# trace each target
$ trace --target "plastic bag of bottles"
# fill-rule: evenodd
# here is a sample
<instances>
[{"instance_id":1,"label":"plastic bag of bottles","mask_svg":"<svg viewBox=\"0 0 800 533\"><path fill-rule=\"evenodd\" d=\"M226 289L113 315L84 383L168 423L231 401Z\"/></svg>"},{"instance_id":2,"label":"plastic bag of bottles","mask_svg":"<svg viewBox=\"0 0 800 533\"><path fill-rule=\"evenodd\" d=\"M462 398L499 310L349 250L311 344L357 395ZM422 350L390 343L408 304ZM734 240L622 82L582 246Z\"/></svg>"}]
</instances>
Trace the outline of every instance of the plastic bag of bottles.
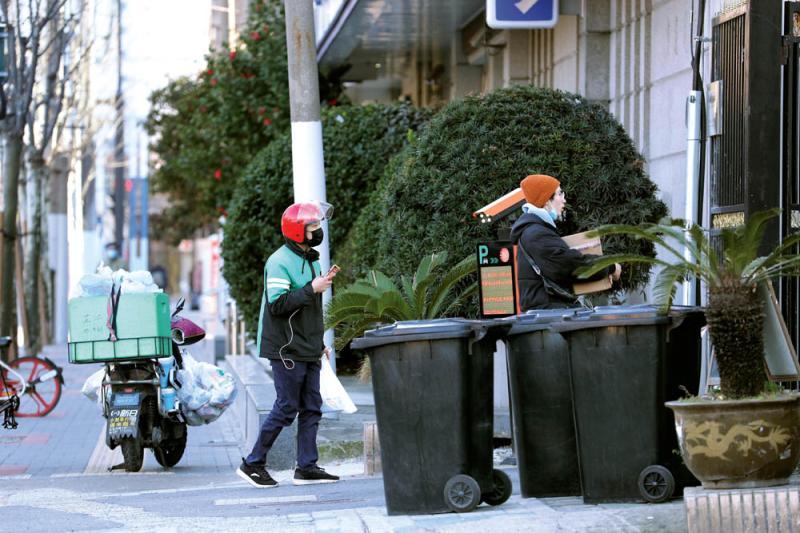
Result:
<instances>
[{"instance_id":1,"label":"plastic bag of bottles","mask_svg":"<svg viewBox=\"0 0 800 533\"><path fill-rule=\"evenodd\" d=\"M184 353L183 358L183 368L177 371L177 380L181 383L176 392L184 417L189 425L200 425L209 423L217 419L235 400L237 391L233 377L225 372L220 368L210 364L196 361L191 355Z\"/></svg>"}]
</instances>

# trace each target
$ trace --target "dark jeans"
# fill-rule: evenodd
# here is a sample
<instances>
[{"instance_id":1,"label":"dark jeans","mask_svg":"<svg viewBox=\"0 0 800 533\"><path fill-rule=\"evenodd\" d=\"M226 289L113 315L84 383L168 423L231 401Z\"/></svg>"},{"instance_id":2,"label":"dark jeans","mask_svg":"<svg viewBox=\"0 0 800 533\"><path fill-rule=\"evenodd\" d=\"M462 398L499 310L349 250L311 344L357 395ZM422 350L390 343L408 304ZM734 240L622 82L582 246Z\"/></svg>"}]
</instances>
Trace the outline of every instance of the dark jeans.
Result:
<instances>
[{"instance_id":1,"label":"dark jeans","mask_svg":"<svg viewBox=\"0 0 800 533\"><path fill-rule=\"evenodd\" d=\"M270 413L262 426L259 436L250 454L246 459L248 465L265 465L268 452L283 428L291 425L295 418L298 417L297 440L297 464L299 468L306 469L316 465L318 458L316 439L321 413L322 399L320 395L320 361L304 362L296 361L293 370L287 370L281 360L271 360L274 382L277 398Z\"/></svg>"}]
</instances>

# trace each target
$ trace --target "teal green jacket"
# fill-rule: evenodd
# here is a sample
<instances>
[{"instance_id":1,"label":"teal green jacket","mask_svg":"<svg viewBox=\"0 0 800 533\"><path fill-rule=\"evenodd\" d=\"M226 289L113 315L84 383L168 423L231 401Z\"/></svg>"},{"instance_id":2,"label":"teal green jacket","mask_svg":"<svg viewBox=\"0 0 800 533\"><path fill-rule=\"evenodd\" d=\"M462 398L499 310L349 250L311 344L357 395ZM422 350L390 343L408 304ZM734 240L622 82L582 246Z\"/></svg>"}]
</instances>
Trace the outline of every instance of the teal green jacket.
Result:
<instances>
[{"instance_id":1,"label":"teal green jacket","mask_svg":"<svg viewBox=\"0 0 800 533\"><path fill-rule=\"evenodd\" d=\"M280 248L268 258L264 268L262 297L258 333L258 352L260 356L272 359L288 358L297 361L315 361L320 359L324 346L323 333L324 335L322 295L314 292L310 282L322 271L317 260L318 254L315 250L303 251L298 245L288 244Z\"/></svg>"}]
</instances>

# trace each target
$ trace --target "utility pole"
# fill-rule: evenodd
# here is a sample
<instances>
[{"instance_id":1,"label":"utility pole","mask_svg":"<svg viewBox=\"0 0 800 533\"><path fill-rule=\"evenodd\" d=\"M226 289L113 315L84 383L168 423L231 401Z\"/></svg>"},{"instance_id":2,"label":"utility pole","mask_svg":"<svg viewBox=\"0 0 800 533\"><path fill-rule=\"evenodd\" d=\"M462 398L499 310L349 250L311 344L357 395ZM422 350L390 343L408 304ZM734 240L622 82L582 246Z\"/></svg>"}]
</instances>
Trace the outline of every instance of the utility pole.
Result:
<instances>
[{"instance_id":1,"label":"utility pole","mask_svg":"<svg viewBox=\"0 0 800 533\"><path fill-rule=\"evenodd\" d=\"M126 164L125 160L124 129L125 124L124 117L124 107L122 65L123 52L122 47L122 0L117 0L117 43L118 49L117 62L117 86L115 99L116 119L116 125L114 141L114 189L113 193L114 205L114 233L115 245L119 253L122 254L124 237L125 197L125 172Z\"/></svg>"},{"instance_id":2,"label":"utility pole","mask_svg":"<svg viewBox=\"0 0 800 533\"><path fill-rule=\"evenodd\" d=\"M294 202L315 200L326 201L326 190L320 109L319 85L313 7L313 0L284 0L285 12L291 123ZM319 247L321 268L324 273L330 266L329 236L328 223L324 221L324 241ZM325 331L325 344L333 348L333 331ZM330 289L323 294L323 306L330 301L331 293ZM331 366L335 369L335 354L330 357Z\"/></svg>"}]
</instances>

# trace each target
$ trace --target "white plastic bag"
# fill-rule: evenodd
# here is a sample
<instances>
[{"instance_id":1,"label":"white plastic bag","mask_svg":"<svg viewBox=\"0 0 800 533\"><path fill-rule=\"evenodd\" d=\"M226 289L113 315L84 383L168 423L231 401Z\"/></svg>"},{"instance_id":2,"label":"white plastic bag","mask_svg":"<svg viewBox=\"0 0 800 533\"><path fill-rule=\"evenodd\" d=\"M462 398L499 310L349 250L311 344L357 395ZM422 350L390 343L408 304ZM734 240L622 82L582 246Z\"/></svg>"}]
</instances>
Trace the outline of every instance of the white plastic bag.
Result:
<instances>
[{"instance_id":1,"label":"white plastic bag","mask_svg":"<svg viewBox=\"0 0 800 533\"><path fill-rule=\"evenodd\" d=\"M105 368L101 368L101 369L89 376L84 383L81 392L93 402L97 402L100 394L100 391L105 374Z\"/></svg>"},{"instance_id":2,"label":"white plastic bag","mask_svg":"<svg viewBox=\"0 0 800 533\"><path fill-rule=\"evenodd\" d=\"M200 425L209 423L217 419L234 400L236 396L235 382L231 376L218 367L210 364L196 361L191 355L183 353L183 368L177 371L177 377L181 384L175 392L181 403L181 408L188 425Z\"/></svg>"},{"instance_id":3,"label":"white plastic bag","mask_svg":"<svg viewBox=\"0 0 800 533\"><path fill-rule=\"evenodd\" d=\"M121 269L113 271L107 266L101 264L95 273L86 274L80 280L77 286L73 288L70 297L108 296L113 285L119 286L122 294L143 293L153 293L164 292L154 283L151 273L143 270L131 272Z\"/></svg>"},{"instance_id":4,"label":"white plastic bag","mask_svg":"<svg viewBox=\"0 0 800 533\"><path fill-rule=\"evenodd\" d=\"M95 273L87 274L81 277L77 286L73 288L70 297L76 297L107 296L110 292L113 283L112 276L112 270L107 266L101 264Z\"/></svg>"},{"instance_id":5,"label":"white plastic bag","mask_svg":"<svg viewBox=\"0 0 800 533\"><path fill-rule=\"evenodd\" d=\"M351 414L356 412L357 408L333 371L327 358L323 356L321 360L320 381L320 392L323 402L323 411L338 411L347 414Z\"/></svg>"},{"instance_id":6,"label":"white plastic bag","mask_svg":"<svg viewBox=\"0 0 800 533\"><path fill-rule=\"evenodd\" d=\"M121 287L121 293L125 294L138 293L154 293L163 291L154 282L150 272L142 270L128 273L123 270L119 270L122 286ZM116 278L117 273L114 274Z\"/></svg>"}]
</instances>

